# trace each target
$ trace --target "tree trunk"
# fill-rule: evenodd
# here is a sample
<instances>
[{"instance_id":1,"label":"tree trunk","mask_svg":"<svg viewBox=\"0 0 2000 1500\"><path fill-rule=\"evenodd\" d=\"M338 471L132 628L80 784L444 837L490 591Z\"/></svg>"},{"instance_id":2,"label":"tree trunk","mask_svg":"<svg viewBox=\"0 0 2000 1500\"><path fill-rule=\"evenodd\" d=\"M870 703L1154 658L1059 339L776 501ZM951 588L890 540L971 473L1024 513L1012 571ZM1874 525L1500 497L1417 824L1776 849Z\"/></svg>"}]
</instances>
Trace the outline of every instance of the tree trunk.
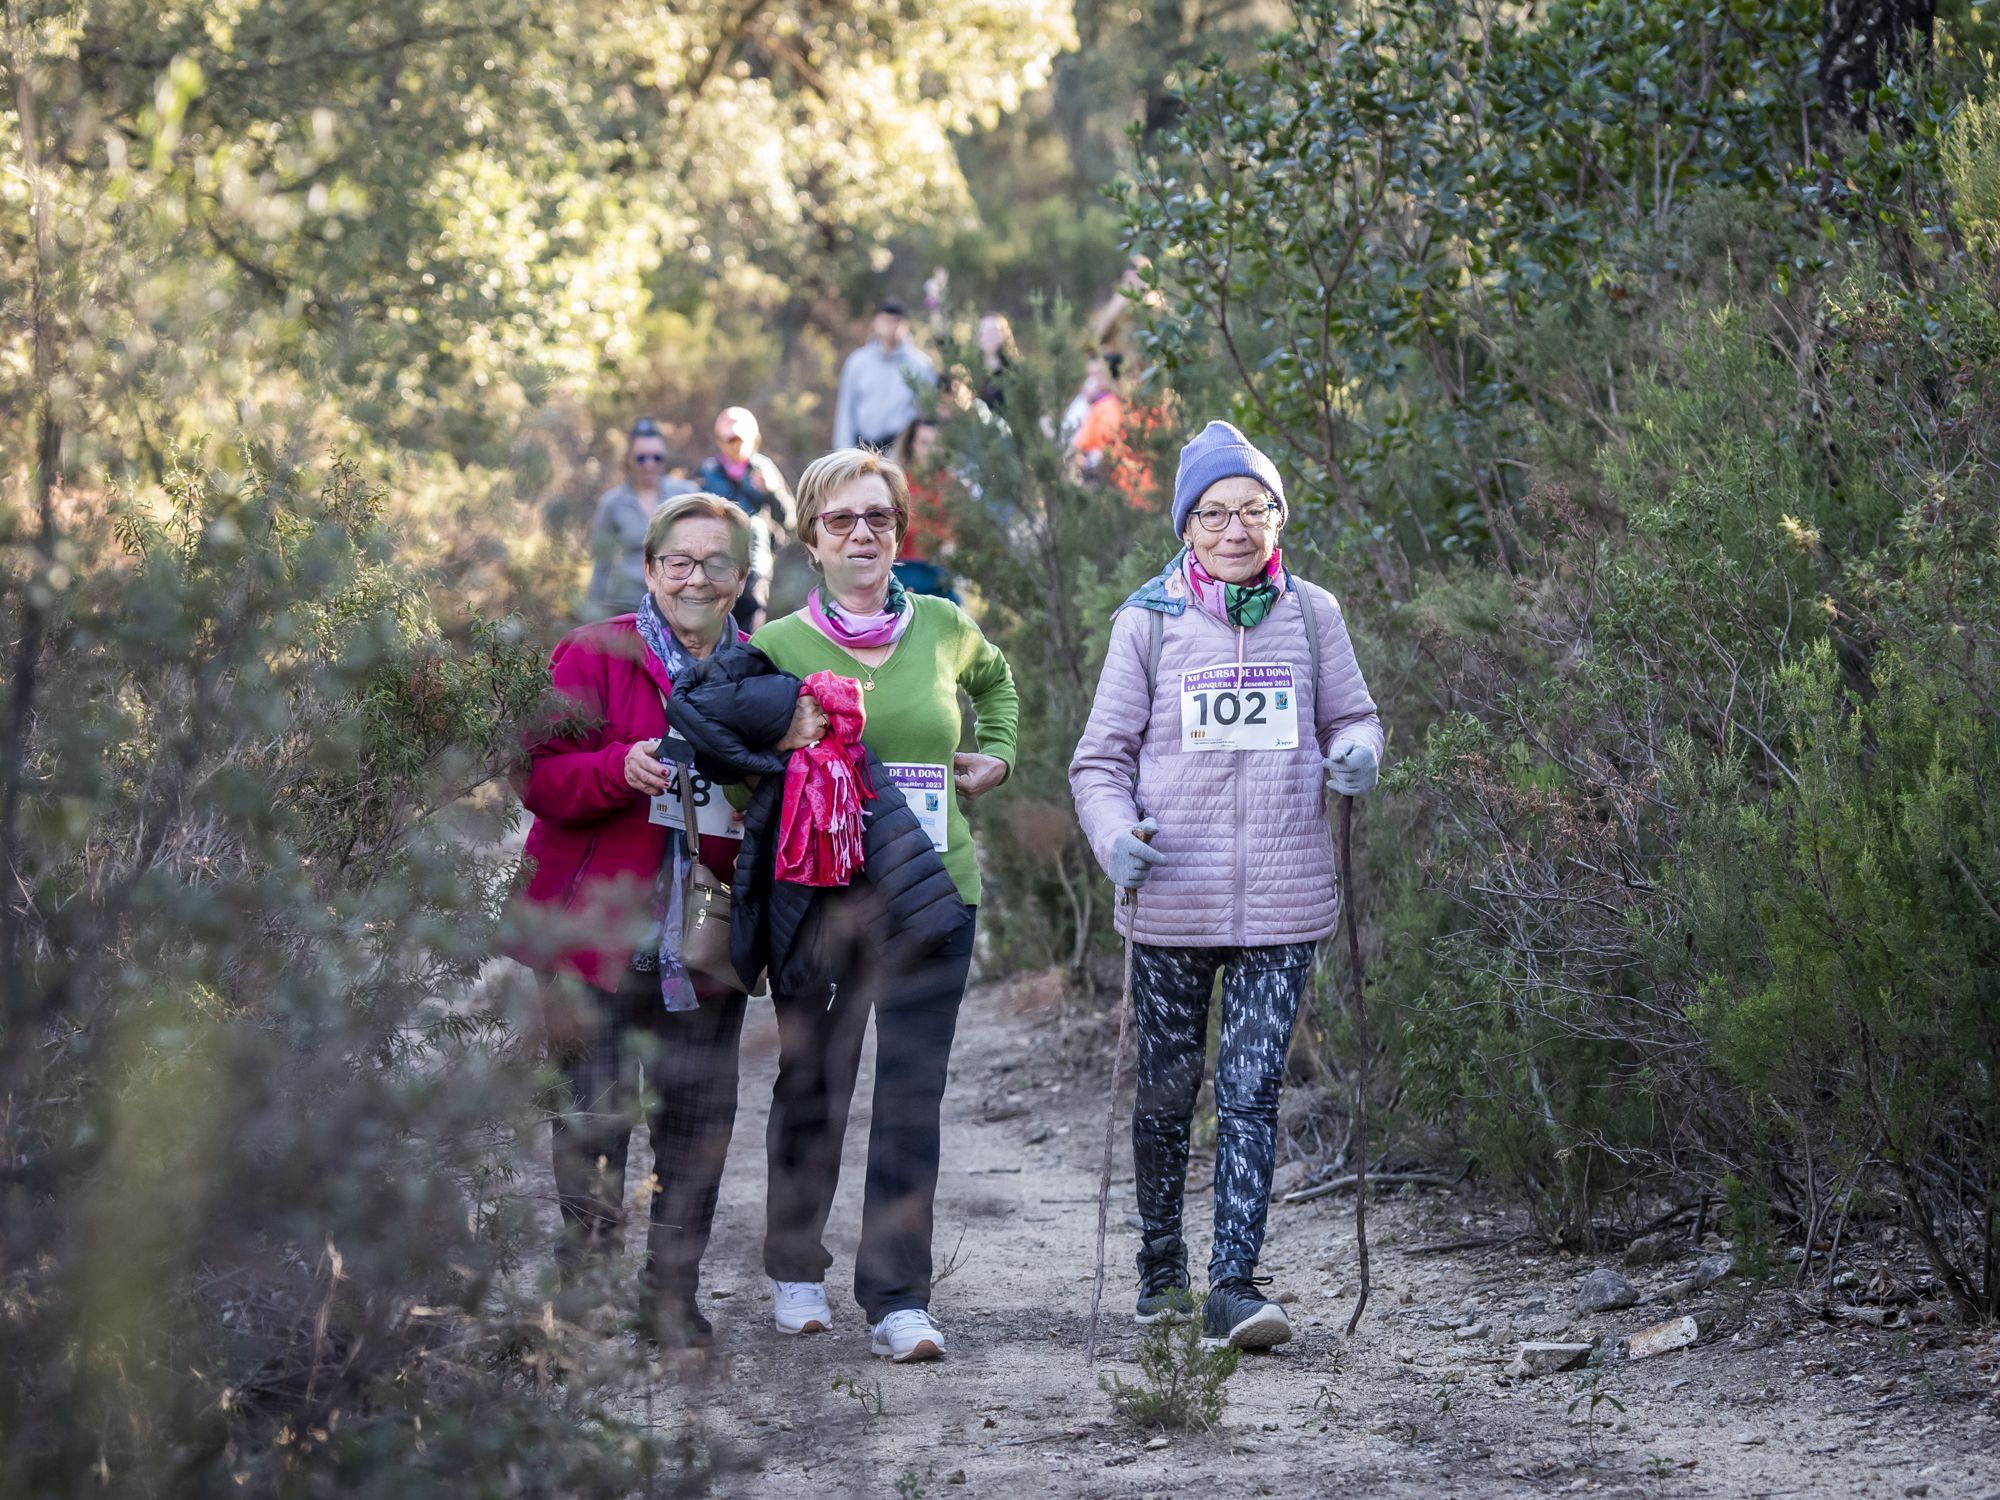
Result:
<instances>
[{"instance_id":1,"label":"tree trunk","mask_svg":"<svg viewBox=\"0 0 2000 1500\"><path fill-rule=\"evenodd\" d=\"M1936 15L1936 0L1825 0L1822 15L1820 82L1822 109L1828 125L1844 124L1865 129L1875 111L1870 97L1890 70L1921 60L1929 54Z\"/></svg>"}]
</instances>

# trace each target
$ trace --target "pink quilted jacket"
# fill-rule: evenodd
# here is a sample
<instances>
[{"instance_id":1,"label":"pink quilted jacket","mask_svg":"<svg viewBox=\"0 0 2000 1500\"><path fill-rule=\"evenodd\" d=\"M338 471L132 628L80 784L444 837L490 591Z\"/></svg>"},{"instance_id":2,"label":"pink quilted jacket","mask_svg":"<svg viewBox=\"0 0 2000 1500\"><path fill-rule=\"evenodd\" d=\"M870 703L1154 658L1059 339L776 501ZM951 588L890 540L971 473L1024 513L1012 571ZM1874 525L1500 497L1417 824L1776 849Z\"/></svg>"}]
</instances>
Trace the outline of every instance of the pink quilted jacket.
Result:
<instances>
[{"instance_id":1,"label":"pink quilted jacket","mask_svg":"<svg viewBox=\"0 0 2000 1500\"><path fill-rule=\"evenodd\" d=\"M1148 815L1160 822L1153 846L1166 856L1133 902L1136 940L1160 946L1223 947L1315 941L1333 932L1339 910L1335 858L1323 798L1322 758L1344 730L1370 737L1380 758L1384 740L1377 711L1353 652L1337 602L1328 591L1294 577L1292 589L1259 626L1238 631L1193 605L1177 616L1163 616L1158 667L1149 681L1150 610L1134 606L1118 611L1089 720L1068 771L1083 832L1102 866L1117 835ZM1240 661L1284 663L1294 668L1300 744L1295 750L1183 752L1180 695L1183 672ZM1296 590L1310 590L1320 644L1318 681L1311 679L1306 620Z\"/></svg>"}]
</instances>

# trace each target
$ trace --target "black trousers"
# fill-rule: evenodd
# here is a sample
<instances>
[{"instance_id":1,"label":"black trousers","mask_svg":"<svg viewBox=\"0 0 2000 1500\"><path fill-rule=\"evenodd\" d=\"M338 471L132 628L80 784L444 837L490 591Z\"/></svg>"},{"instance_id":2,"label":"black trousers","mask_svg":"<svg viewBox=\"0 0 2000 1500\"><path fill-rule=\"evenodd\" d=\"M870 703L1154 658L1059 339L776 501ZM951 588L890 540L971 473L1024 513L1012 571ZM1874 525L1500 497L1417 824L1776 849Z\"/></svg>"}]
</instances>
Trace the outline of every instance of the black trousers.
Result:
<instances>
[{"instance_id":1,"label":"black trousers","mask_svg":"<svg viewBox=\"0 0 2000 1500\"><path fill-rule=\"evenodd\" d=\"M711 1229L736 1110L739 1041L747 1000L736 991L703 1000L697 1010L669 1014L663 1008L657 974L628 970L614 993L569 980L545 978L550 1006L583 1004L579 1034L550 1049L563 1074L566 1099L553 1121L554 1173L563 1228L556 1259L566 1285L595 1262L615 1258L623 1247L625 1167L631 1133L643 1118L655 1157L655 1178L648 1193L649 1223L644 1279L648 1306L665 1309L692 1301Z\"/></svg>"},{"instance_id":2,"label":"black trousers","mask_svg":"<svg viewBox=\"0 0 2000 1500\"><path fill-rule=\"evenodd\" d=\"M865 936L853 943L830 996L774 998L781 1043L767 1136L769 1175L765 1264L767 1275L785 1281L821 1281L833 1261L822 1240L838 1182L843 1144L869 1009L874 1009L877 1028L876 1070L860 1239L855 1266L854 1295L872 1323L901 1308L927 1308L931 1294L933 1217L940 1156L940 1109L955 1028L969 973L976 921L971 915L958 934L913 969L894 972Z\"/></svg>"},{"instance_id":3,"label":"black trousers","mask_svg":"<svg viewBox=\"0 0 2000 1500\"><path fill-rule=\"evenodd\" d=\"M1185 1268L1182 1209L1191 1120L1204 1071L1209 1011L1216 970L1223 973L1221 1029L1215 1077L1217 1132L1210 1285L1251 1277L1261 1255L1273 1172L1279 1097L1295 1019L1313 961L1314 943L1233 948L1177 948L1134 945L1134 991L1138 1052L1133 1140L1136 1183L1144 1238L1139 1255L1141 1274L1154 1262Z\"/></svg>"}]
</instances>

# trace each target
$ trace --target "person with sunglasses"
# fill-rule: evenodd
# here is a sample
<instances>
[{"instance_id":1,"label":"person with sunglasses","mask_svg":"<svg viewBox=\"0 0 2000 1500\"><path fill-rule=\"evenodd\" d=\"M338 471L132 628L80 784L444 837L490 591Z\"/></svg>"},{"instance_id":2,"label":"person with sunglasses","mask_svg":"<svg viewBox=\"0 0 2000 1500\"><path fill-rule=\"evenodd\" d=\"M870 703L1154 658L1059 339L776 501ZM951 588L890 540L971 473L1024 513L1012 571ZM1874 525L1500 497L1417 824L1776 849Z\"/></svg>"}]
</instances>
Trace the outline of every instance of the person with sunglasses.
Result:
<instances>
[{"instance_id":1,"label":"person with sunglasses","mask_svg":"<svg viewBox=\"0 0 2000 1500\"><path fill-rule=\"evenodd\" d=\"M724 797L698 777L692 784L697 827L691 843L676 776L691 756L668 732L666 702L701 664L740 645L730 613L748 575L749 518L727 499L694 493L667 499L652 516L641 541L645 593L638 608L569 632L551 653L554 716L531 740L520 796L533 821L524 848L529 880L509 908L507 952L542 975L544 1024L566 1099L553 1118L554 1181L563 1228L556 1261L564 1287L575 1287L621 1249L627 1144L639 1119L648 1126L654 1156L640 1332L674 1345L706 1345L713 1331L695 1301L700 1261L708 1240L736 1108L738 1044L747 995L682 965L678 950L690 860L697 859L724 884L732 880L744 829ZM810 697L800 697L780 751L812 742L825 731L825 716Z\"/></svg>"},{"instance_id":2,"label":"person with sunglasses","mask_svg":"<svg viewBox=\"0 0 2000 1500\"><path fill-rule=\"evenodd\" d=\"M871 1327L871 1353L900 1362L939 1358L946 1338L931 1314L933 1212L940 1158L940 1108L956 1021L969 973L980 884L977 855L959 798L978 798L1006 781L1015 752L1018 696L1005 658L955 602L909 593L894 576L893 565L911 520L908 481L901 467L872 449L846 448L821 457L804 472L797 489L798 535L820 577L802 610L765 625L752 640L780 669L803 680L822 669L858 682L865 719L861 742L886 764L969 910L958 932L914 965L900 966L885 955L894 933L850 933L826 994L774 995L781 1053L768 1130L769 1174L765 1268L772 1281L775 1325L782 1333L825 1331L833 1320L823 1280L833 1259L823 1243L868 1014L873 1009L877 1031L876 1080L854 1291ZM961 690L975 712L977 752L962 752Z\"/></svg>"},{"instance_id":3,"label":"person with sunglasses","mask_svg":"<svg viewBox=\"0 0 2000 1500\"><path fill-rule=\"evenodd\" d=\"M624 481L601 495L592 519L590 538L592 571L581 618L587 621L602 620L637 610L648 593L643 550L648 526L661 501L696 491L697 485L668 476L669 451L665 435L655 419L642 417L635 422L628 435Z\"/></svg>"},{"instance_id":4,"label":"person with sunglasses","mask_svg":"<svg viewBox=\"0 0 2000 1500\"><path fill-rule=\"evenodd\" d=\"M1214 1231L1201 1333L1208 1342L1261 1350L1291 1338L1289 1319L1257 1279L1273 1170L1279 1097L1292 1030L1319 940L1334 932L1340 899L1325 791L1358 797L1376 784L1384 732L1333 595L1287 570L1278 542L1288 514L1278 469L1232 425L1214 420L1182 450L1171 513L1181 549L1117 611L1092 710L1068 771L1078 816L1095 856L1121 893L1116 923L1131 940L1138 1061L1132 1144L1142 1233L1136 1318L1143 1325L1172 1315L1190 1283L1181 1221L1191 1119L1203 1077L1212 986L1222 973L1221 1026L1215 1073Z\"/></svg>"}]
</instances>

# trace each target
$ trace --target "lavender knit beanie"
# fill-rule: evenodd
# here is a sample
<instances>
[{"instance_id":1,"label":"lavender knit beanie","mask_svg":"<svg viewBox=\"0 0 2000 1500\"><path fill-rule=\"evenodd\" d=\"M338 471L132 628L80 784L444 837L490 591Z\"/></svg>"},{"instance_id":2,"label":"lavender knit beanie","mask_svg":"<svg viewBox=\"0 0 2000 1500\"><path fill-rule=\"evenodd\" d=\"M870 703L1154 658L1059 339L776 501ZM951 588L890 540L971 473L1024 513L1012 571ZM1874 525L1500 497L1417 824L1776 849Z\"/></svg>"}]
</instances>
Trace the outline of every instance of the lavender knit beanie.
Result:
<instances>
[{"instance_id":1,"label":"lavender knit beanie","mask_svg":"<svg viewBox=\"0 0 2000 1500\"><path fill-rule=\"evenodd\" d=\"M1283 484L1275 465L1231 423L1213 420L1182 449L1175 483L1171 517L1176 537L1183 536L1193 509L1208 487L1220 480L1233 477L1250 477L1260 482L1281 505L1285 502Z\"/></svg>"}]
</instances>

